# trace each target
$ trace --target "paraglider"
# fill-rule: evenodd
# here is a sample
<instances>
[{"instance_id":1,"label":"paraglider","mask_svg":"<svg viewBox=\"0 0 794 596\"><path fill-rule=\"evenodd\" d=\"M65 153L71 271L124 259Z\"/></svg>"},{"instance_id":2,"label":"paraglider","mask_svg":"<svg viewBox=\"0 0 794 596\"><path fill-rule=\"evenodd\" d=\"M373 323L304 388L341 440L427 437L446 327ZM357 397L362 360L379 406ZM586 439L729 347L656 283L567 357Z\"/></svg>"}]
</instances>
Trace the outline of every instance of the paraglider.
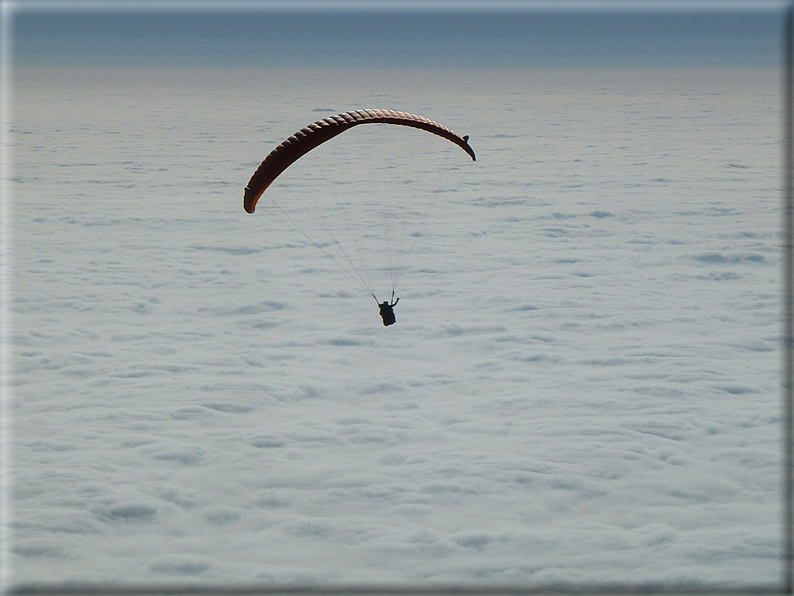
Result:
<instances>
[{"instance_id":1,"label":"paraglider","mask_svg":"<svg viewBox=\"0 0 794 596\"><path fill-rule=\"evenodd\" d=\"M292 164L308 152L341 133L359 124L380 123L399 125L421 129L445 138L458 145L475 161L477 157L468 143L468 135L461 137L448 128L424 117L403 112L381 109L371 109L348 112L314 122L286 139L268 155L250 179L244 194L244 210L252 214L260 197L279 175Z\"/></svg>"},{"instance_id":2,"label":"paraglider","mask_svg":"<svg viewBox=\"0 0 794 596\"><path fill-rule=\"evenodd\" d=\"M257 203L262 195L284 171L306 154L338 135L360 124L390 124L422 130L446 139L458 146L470 156L472 161L476 161L475 153L468 143L468 135L460 136L447 127L422 116L398 111L383 109L368 109L347 112L319 120L303 128L285 140L270 152L251 177L244 191L243 206L246 213L254 213ZM378 304L384 326L394 325L396 318L393 309L399 299L394 300L394 288L401 269L392 283L392 302L385 301ZM343 254L359 279L346 270L351 277L369 290L376 299L374 291L352 262L343 249ZM334 261L333 257L304 230L300 230L314 245Z\"/></svg>"},{"instance_id":3,"label":"paraglider","mask_svg":"<svg viewBox=\"0 0 794 596\"><path fill-rule=\"evenodd\" d=\"M384 301L379 304L380 317L382 317L384 326L390 326L396 322L396 318L393 309L399 301L399 297L395 300L393 290L392 295L392 302ZM374 296L377 303L377 297Z\"/></svg>"}]
</instances>

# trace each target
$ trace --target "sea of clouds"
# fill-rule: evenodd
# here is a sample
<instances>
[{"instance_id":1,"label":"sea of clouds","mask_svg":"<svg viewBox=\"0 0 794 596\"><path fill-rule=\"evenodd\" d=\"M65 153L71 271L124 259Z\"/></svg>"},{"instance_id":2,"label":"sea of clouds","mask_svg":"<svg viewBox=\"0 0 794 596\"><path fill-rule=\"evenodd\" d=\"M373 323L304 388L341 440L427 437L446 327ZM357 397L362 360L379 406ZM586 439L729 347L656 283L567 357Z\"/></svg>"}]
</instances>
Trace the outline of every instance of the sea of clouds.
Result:
<instances>
[{"instance_id":1,"label":"sea of clouds","mask_svg":"<svg viewBox=\"0 0 794 596\"><path fill-rule=\"evenodd\" d=\"M80 582L323 584L432 584L664 583L674 585L775 583L781 571L781 100L776 71L458 72L329 72L18 69L14 98L12 458L13 584ZM262 202L255 216L243 213L242 188L267 152L306 123L334 113L370 106L420 113L469 136L479 161L460 164L463 179L430 213L400 281L396 326L383 328L371 295L299 233L281 228ZM322 195L325 178L296 175L271 188L279 199ZM352 131L332 141L352 153L360 137ZM330 227L360 215L324 213Z\"/></svg>"}]
</instances>

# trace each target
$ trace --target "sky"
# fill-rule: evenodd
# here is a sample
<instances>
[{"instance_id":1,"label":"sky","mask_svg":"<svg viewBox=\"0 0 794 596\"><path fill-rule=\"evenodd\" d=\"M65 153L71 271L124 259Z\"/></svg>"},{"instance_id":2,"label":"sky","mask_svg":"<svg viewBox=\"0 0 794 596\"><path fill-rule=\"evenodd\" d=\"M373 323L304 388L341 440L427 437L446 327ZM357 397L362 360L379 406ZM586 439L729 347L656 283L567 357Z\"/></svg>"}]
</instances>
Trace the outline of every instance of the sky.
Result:
<instances>
[{"instance_id":1,"label":"sky","mask_svg":"<svg viewBox=\"0 0 794 596\"><path fill-rule=\"evenodd\" d=\"M781 5L731 3L677 12L664 5L656 12L548 11L548 7L397 11L346 9L289 12L282 7L204 10L65 10L58 4L19 3L13 17L12 168L4 200L13 251L7 335L13 372L2 406L11 419L10 460L3 581L21 585L305 585L660 586L776 586L782 569L780 353ZM267 152L312 120L367 106L415 111L470 137L476 163L455 147L449 152L407 129L387 154L383 127L358 127L311 153L284 173L250 216L242 210L242 188ZM329 255L362 241L366 257L382 251L382 220L415 222L401 240L417 247L400 279L396 326L383 328L371 297ZM366 268L388 280L382 254ZM312 239L284 225L287 212ZM338 237L316 238L314 228L333 228Z\"/></svg>"},{"instance_id":2,"label":"sky","mask_svg":"<svg viewBox=\"0 0 794 596\"><path fill-rule=\"evenodd\" d=\"M466 10L444 9L400 10L397 3L366 3L353 10L285 10L282 6L221 11L123 10L59 11L49 4L45 10L27 10L28 3L20 2L14 22L14 60L17 65L100 65L268 67L314 66L323 68L346 67L508 67L512 68L682 66L775 66L780 58L780 4L710 5L694 3L686 10L673 10L663 3L646 10L616 10L612 4L601 10L550 10L547 5L519 5L491 11L484 2Z\"/></svg>"}]
</instances>

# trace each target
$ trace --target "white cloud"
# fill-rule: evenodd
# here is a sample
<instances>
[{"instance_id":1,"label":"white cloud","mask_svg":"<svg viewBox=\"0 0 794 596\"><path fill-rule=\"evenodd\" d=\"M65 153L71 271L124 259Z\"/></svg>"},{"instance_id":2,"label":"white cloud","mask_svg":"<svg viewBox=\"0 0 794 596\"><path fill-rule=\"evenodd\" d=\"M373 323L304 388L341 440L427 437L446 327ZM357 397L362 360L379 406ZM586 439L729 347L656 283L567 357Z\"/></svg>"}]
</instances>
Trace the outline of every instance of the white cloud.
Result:
<instances>
[{"instance_id":1,"label":"white cloud","mask_svg":"<svg viewBox=\"0 0 794 596\"><path fill-rule=\"evenodd\" d=\"M17 95L15 210L13 521L15 581L330 582L664 582L676 584L767 581L779 571L779 412L780 262L776 74L723 72L704 81L680 72L662 80L492 79L474 90L465 78L429 95L398 83L327 80L269 86L241 77L232 88L178 78L166 85L141 78L114 85L42 85L20 73ZM248 216L241 209L242 186L272 142L302 126L317 105L370 106L388 100L470 133L480 159L423 235L398 289L397 325L384 329L370 296L298 234L275 233L266 213ZM317 193L317 179L284 179L291 192Z\"/></svg>"}]
</instances>

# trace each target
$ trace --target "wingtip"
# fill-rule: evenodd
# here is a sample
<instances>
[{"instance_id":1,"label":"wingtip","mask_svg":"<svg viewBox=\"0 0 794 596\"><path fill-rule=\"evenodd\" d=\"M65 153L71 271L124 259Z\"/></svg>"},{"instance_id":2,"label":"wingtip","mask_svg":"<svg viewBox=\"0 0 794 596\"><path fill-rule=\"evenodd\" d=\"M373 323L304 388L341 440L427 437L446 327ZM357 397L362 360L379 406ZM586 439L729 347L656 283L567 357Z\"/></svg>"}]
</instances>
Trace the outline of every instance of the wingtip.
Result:
<instances>
[{"instance_id":1,"label":"wingtip","mask_svg":"<svg viewBox=\"0 0 794 596\"><path fill-rule=\"evenodd\" d=\"M243 203L244 210L249 214L254 213L257 200L257 198L253 197L250 187L245 187Z\"/></svg>"},{"instance_id":2,"label":"wingtip","mask_svg":"<svg viewBox=\"0 0 794 596\"><path fill-rule=\"evenodd\" d=\"M464 142L465 146L463 147L466 151L471 157L473 161L476 161L476 157L474 152L470 145L468 143L469 137L470 139L469 135L465 135L461 137Z\"/></svg>"}]
</instances>

